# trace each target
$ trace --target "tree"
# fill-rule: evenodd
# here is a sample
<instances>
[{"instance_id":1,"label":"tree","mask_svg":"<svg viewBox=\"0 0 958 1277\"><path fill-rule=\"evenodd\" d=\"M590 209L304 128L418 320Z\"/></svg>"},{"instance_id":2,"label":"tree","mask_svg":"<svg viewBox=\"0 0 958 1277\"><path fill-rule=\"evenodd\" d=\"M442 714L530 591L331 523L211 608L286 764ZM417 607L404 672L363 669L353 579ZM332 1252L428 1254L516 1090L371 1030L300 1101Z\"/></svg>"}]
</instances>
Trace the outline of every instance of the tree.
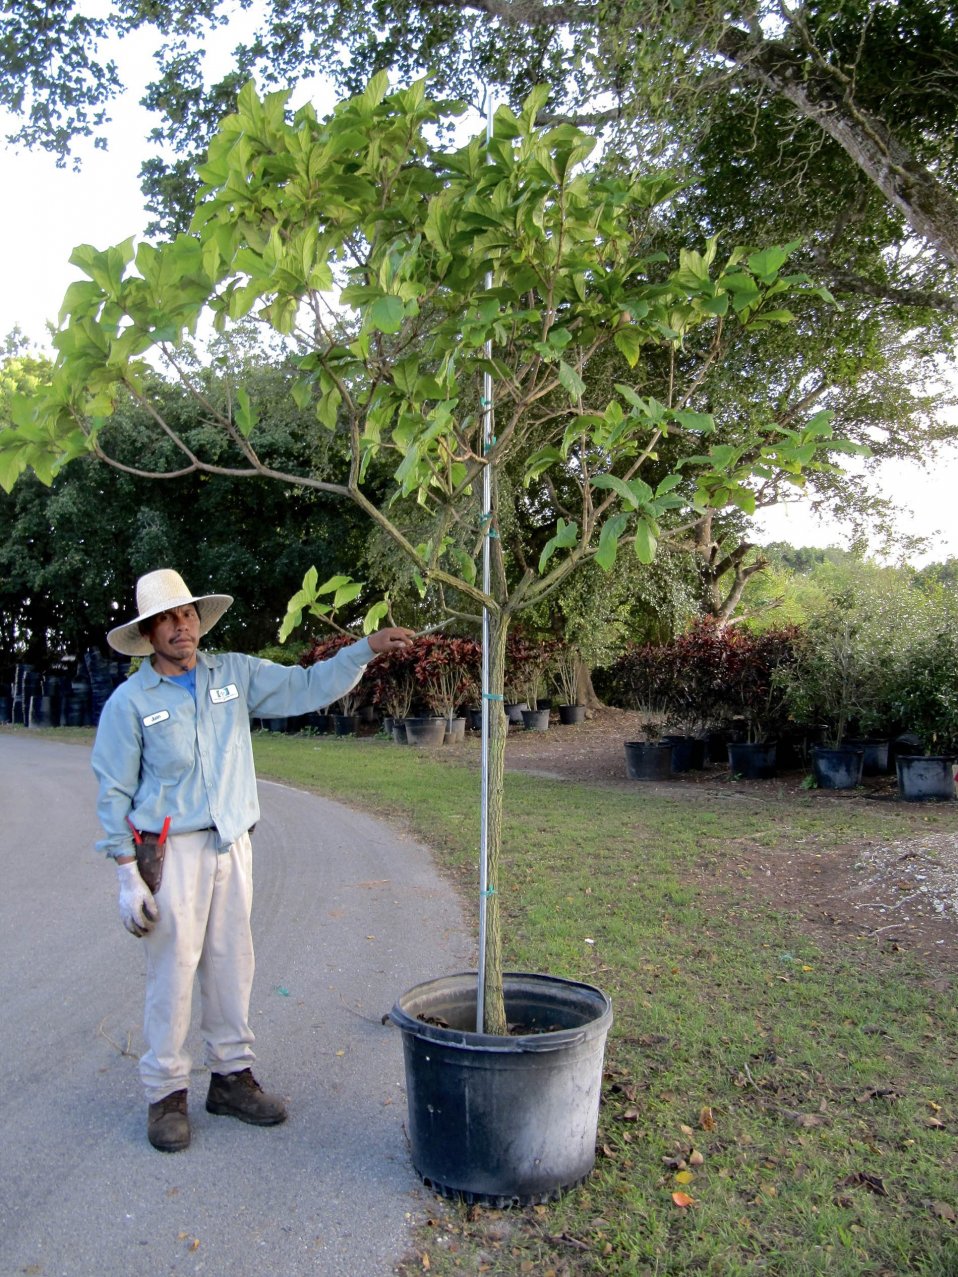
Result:
<instances>
[{"instance_id":1,"label":"tree","mask_svg":"<svg viewBox=\"0 0 958 1277\"><path fill-rule=\"evenodd\" d=\"M190 564L190 579L217 589L226 581L238 600L217 631L217 640L239 650L256 651L273 642L288 599L312 563L330 573L341 562L362 571L366 539L360 516L341 502L308 490L283 491L267 480L223 477L219 483L194 472L157 484L136 471L176 470L176 450L141 406L121 402L104 432L104 443L119 464L108 470L91 455L57 472L48 488L31 476L0 498L0 650L43 665L57 652L79 652L102 645L104 631L142 573L169 562ZM261 412L260 443L271 460L289 469L301 466L320 474L334 465L322 440L312 438L312 416L295 405L288 392L294 370L264 362L263 356L236 340L213 347L212 367L200 370L203 395L211 402L227 402L240 382L256 399ZM149 393L189 448L205 448L210 458L222 457L221 443L206 424L204 407L193 396L154 376ZM9 397L17 387L32 394L50 374L49 361L19 354L0 363L0 422L9 422Z\"/></svg>"},{"instance_id":2,"label":"tree","mask_svg":"<svg viewBox=\"0 0 958 1277\"><path fill-rule=\"evenodd\" d=\"M286 93L259 97L249 84L210 148L192 232L164 244L77 249L72 260L88 274L67 293L51 385L15 406L15 428L0 433L0 473L8 485L27 466L44 476L91 450L105 459L105 428L119 398L128 394L149 412L189 473L274 480L282 486L332 494L351 501L409 557L424 595L449 615L487 617L490 674L489 867L486 1028L505 1032L498 909L505 733L502 705L506 641L513 618L551 596L586 563L611 568L623 543L643 562L652 562L667 521L689 503L675 492L691 473L697 508L751 503L753 477L769 466L818 465L835 445L821 417L784 430L770 423L747 450L710 445L711 415L686 408L680 392L666 404L621 382L610 399L591 400L585 378L591 359L614 346L635 369L648 350L681 350L690 333L742 326L757 336L787 318L782 303L822 300L805 276L788 274L784 249L683 252L677 270L644 252L649 216L675 189L660 178L613 178L583 167L595 140L572 126L536 127L545 92L531 94L520 115L500 107L491 136L452 150L430 149L425 132L444 118L421 82L389 96L384 76L321 121L308 106L286 119ZM204 393L177 356L177 346L205 314L223 329L250 314L299 343L294 401L313 408L320 428L343 426L347 471L341 478L279 470L259 451L259 405L241 386L227 407L202 400L219 440L215 461L188 446L156 401L146 352L165 357L192 394ZM552 529L534 562L503 540L509 517L496 482L512 465L531 483L553 474L565 493L563 509L546 514ZM658 445L674 437L688 441L670 473L654 475ZM384 495L371 480L374 466L388 463L393 483ZM349 325L327 295L335 286L356 319ZM489 587L477 569L484 545L489 549Z\"/></svg>"},{"instance_id":3,"label":"tree","mask_svg":"<svg viewBox=\"0 0 958 1277\"><path fill-rule=\"evenodd\" d=\"M116 64L99 53L106 40L148 26L157 31L159 74L145 100L166 115L160 134L184 155L175 177L182 177L239 84L255 68L276 83L325 72L353 90L374 71L389 68L405 76L438 67L455 90L471 90L476 83L505 85L517 101L541 77L557 85L557 106L614 95L615 103L605 118L638 118L646 133L684 97L699 114L727 84L750 86L835 143L917 236L954 266L958 263L958 204L954 198L955 154L953 139L958 19L953 0L809 0L791 7L769 0L757 6L663 5L647 0L543 3L539 0L431 0L416 7L380 0L372 14L366 0L343 0L335 6L318 6L314 0L291 0L267 6L261 28L252 40L235 48L236 68L216 86L203 82L201 46L208 33L228 20L222 0L175 0L158 8L116 0L101 18L77 15L72 5L9 8L4 16L0 49L0 104L23 118L16 140L47 147L64 160L76 135L101 139L108 103L121 86ZM169 186L170 175L153 159L149 169L156 184Z\"/></svg>"}]
</instances>

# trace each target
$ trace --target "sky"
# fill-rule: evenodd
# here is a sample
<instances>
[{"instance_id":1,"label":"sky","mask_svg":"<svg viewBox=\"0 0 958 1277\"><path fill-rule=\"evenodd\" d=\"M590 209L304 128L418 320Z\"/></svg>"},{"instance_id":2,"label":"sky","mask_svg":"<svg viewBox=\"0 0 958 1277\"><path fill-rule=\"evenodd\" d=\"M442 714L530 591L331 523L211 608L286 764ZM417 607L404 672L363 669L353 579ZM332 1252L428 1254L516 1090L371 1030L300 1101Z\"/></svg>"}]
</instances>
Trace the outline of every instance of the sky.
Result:
<instances>
[{"instance_id":1,"label":"sky","mask_svg":"<svg viewBox=\"0 0 958 1277\"><path fill-rule=\"evenodd\" d=\"M0 149L0 189L6 193L0 204L0 243L3 247L0 293L0 339L18 325L31 340L47 348L47 321L55 322L66 287L81 274L68 263L73 247L85 242L102 249L141 232L147 221L137 176L146 148L144 140L150 128L150 116L136 102L151 69L145 40L139 49L128 44L122 66L130 89L114 110L107 151L78 148L83 161L80 171L56 168L54 159L45 153ZM910 558L916 564L958 556L958 447L957 443L930 468L898 463L881 471L875 486L906 508L897 524L903 536L929 537L929 551ZM764 512L757 521L757 540L783 540L806 546L847 545L848 531L829 519L813 515L805 502ZM318 110L328 110L332 100L320 85L312 86ZM296 106L305 98L301 90L293 100ZM0 135L5 135L4 118L0 112Z\"/></svg>"}]
</instances>

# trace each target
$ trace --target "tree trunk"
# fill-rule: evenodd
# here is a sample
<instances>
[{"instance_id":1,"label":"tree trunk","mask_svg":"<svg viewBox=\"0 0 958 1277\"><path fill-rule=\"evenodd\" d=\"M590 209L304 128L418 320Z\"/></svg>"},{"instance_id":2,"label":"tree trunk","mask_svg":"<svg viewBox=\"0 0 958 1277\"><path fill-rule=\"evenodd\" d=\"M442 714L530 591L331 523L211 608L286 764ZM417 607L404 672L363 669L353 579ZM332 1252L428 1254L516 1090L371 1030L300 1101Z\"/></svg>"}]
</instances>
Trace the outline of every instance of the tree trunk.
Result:
<instances>
[{"instance_id":1,"label":"tree trunk","mask_svg":"<svg viewBox=\"0 0 958 1277\"><path fill-rule=\"evenodd\" d=\"M592 710L603 707L604 703L595 691L592 678L592 669L583 661L579 661L578 678L579 693L581 704Z\"/></svg>"},{"instance_id":2,"label":"tree trunk","mask_svg":"<svg viewBox=\"0 0 958 1277\"><path fill-rule=\"evenodd\" d=\"M958 265L958 205L945 186L928 169L921 165L880 120L855 105L849 86L823 62L797 53L777 41L757 39L735 26L727 27L716 47L748 77L784 96L803 115L836 141L852 160L905 218L916 234L936 247L952 263Z\"/></svg>"}]
</instances>

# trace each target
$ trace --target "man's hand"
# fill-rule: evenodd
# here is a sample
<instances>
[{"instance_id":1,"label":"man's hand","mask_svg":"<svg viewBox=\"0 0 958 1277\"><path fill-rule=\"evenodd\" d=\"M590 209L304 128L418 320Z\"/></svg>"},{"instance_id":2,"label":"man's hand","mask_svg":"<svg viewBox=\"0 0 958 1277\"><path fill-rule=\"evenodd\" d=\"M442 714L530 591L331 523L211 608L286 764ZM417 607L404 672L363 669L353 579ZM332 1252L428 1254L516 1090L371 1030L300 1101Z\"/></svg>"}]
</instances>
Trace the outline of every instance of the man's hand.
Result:
<instances>
[{"instance_id":1,"label":"man's hand","mask_svg":"<svg viewBox=\"0 0 958 1277\"><path fill-rule=\"evenodd\" d=\"M135 936L142 937L152 929L158 918L159 912L153 895L141 877L135 859L124 863L116 862L119 885L119 910L125 928Z\"/></svg>"},{"instance_id":2,"label":"man's hand","mask_svg":"<svg viewBox=\"0 0 958 1277\"><path fill-rule=\"evenodd\" d=\"M379 630L367 636L367 640L374 653L378 655L391 650L401 649L410 646L415 636L414 632L404 627L388 627Z\"/></svg>"}]
</instances>

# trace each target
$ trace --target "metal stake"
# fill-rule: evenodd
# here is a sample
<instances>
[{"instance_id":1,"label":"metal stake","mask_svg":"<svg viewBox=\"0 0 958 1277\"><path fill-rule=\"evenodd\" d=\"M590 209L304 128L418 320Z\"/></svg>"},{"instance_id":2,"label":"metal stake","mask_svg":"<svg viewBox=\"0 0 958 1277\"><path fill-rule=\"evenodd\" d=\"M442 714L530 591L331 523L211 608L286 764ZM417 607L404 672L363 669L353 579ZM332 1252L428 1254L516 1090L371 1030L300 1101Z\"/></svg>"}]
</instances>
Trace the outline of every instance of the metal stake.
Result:
<instances>
[{"instance_id":1,"label":"metal stake","mask_svg":"<svg viewBox=\"0 0 958 1277\"><path fill-rule=\"evenodd\" d=\"M482 623L481 696L481 778L479 946L476 1015L476 1032L482 1034L484 1027L485 975L488 887L489 756L490 720L490 615L488 607L483 607ZM482 562L482 590L489 597L491 586L491 541L492 467L487 462L483 472L482 499L482 526L484 530ZM494 420L493 405L493 386L491 374L486 370L483 375L482 412L483 455L487 456L492 445ZM491 94L487 100L486 138L488 147L492 141L493 118ZM492 361L492 342L490 337L485 344L486 361ZM493 288L493 275L489 270L485 282L487 291Z\"/></svg>"}]
</instances>

